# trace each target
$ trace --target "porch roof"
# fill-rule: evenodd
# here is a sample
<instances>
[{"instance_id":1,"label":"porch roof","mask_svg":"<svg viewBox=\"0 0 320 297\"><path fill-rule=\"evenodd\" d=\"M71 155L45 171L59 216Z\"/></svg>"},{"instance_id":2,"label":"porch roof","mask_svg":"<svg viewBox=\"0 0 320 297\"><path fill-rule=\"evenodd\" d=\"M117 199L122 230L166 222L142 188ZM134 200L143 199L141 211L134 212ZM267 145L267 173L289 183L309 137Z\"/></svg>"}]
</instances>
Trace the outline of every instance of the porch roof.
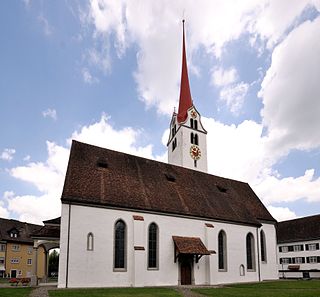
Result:
<instances>
[{"instance_id":1,"label":"porch roof","mask_svg":"<svg viewBox=\"0 0 320 297\"><path fill-rule=\"evenodd\" d=\"M183 254L188 255L209 255L211 254L206 247L199 237L190 237L172 236L175 245L176 251L178 255Z\"/></svg>"}]
</instances>

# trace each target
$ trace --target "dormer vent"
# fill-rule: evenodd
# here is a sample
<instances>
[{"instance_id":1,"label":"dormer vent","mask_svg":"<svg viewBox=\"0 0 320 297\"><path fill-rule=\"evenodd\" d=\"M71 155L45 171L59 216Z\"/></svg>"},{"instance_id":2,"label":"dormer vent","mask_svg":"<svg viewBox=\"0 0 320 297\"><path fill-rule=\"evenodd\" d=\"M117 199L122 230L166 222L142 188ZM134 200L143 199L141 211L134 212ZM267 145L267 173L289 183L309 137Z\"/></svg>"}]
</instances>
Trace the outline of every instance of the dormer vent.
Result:
<instances>
[{"instance_id":1,"label":"dormer vent","mask_svg":"<svg viewBox=\"0 0 320 297\"><path fill-rule=\"evenodd\" d=\"M223 187L219 185L216 185L219 191L223 193L226 193L227 192L227 188Z\"/></svg>"},{"instance_id":2,"label":"dormer vent","mask_svg":"<svg viewBox=\"0 0 320 297\"><path fill-rule=\"evenodd\" d=\"M176 177L171 174L167 173L165 173L165 176L167 180L171 182L175 182L176 181Z\"/></svg>"},{"instance_id":3,"label":"dormer vent","mask_svg":"<svg viewBox=\"0 0 320 297\"><path fill-rule=\"evenodd\" d=\"M105 169L109 168L108 167L108 163L106 158L100 158L98 159L96 164L98 168Z\"/></svg>"}]
</instances>

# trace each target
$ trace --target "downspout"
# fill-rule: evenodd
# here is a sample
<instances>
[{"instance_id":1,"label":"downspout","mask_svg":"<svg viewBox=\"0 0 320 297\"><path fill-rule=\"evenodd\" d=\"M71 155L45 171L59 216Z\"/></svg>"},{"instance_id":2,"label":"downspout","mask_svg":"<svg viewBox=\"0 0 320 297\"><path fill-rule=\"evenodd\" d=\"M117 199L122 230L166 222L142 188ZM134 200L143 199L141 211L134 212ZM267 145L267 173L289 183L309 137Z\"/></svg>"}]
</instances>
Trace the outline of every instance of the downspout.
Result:
<instances>
[{"instance_id":1,"label":"downspout","mask_svg":"<svg viewBox=\"0 0 320 297\"><path fill-rule=\"evenodd\" d=\"M258 260L257 258L258 262L258 274L259 282L261 282L261 273L260 268L261 270L260 263L260 250L259 241L259 237L258 226L256 230L257 238L257 250Z\"/></svg>"},{"instance_id":2,"label":"downspout","mask_svg":"<svg viewBox=\"0 0 320 297\"><path fill-rule=\"evenodd\" d=\"M67 251L66 268L66 288L68 288L68 278L69 262L69 254L70 238L70 228L71 212L71 204L69 204L69 208L68 221L68 230L67 247Z\"/></svg>"}]
</instances>

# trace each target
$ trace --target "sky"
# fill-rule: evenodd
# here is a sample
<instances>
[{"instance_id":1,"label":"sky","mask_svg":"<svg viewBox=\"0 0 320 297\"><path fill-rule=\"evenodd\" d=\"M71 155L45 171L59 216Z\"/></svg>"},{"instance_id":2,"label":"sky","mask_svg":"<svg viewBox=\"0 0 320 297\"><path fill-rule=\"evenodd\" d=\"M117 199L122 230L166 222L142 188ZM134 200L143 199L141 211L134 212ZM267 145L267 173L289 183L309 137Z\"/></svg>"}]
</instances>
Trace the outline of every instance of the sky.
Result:
<instances>
[{"instance_id":1,"label":"sky","mask_svg":"<svg viewBox=\"0 0 320 297\"><path fill-rule=\"evenodd\" d=\"M111 149L166 162L169 125L174 108L178 106L182 45L182 18L186 20L186 46L191 92L194 103L202 118L202 123L207 131L208 173L247 182L275 218L280 221L320 213L320 0L254 0L234 1L222 0L176 1L118 0L64 1L8 0L0 3L0 216L36 223L59 216L61 207L60 200L72 139Z\"/></svg>"}]
</instances>

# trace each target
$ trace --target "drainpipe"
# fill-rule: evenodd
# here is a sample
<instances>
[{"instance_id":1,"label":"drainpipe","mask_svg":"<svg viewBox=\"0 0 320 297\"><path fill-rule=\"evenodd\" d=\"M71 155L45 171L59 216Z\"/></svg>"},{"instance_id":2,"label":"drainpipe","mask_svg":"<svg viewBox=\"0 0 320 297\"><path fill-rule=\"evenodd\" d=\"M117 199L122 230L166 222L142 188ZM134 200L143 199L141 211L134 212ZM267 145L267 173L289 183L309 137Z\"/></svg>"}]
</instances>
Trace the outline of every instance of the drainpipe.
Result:
<instances>
[{"instance_id":1,"label":"drainpipe","mask_svg":"<svg viewBox=\"0 0 320 297\"><path fill-rule=\"evenodd\" d=\"M68 230L67 247L67 251L66 268L66 288L68 288L68 278L69 262L69 255L70 239L70 228L71 212L71 204L69 204L69 208L68 221Z\"/></svg>"},{"instance_id":2,"label":"drainpipe","mask_svg":"<svg viewBox=\"0 0 320 297\"><path fill-rule=\"evenodd\" d=\"M259 230L258 226L256 230L257 238L257 250L258 260L257 258L258 262L257 260L258 264L258 272L259 282L261 282L261 273L260 268L261 270L260 263L260 249L259 242L259 238L258 234L259 236L258 228Z\"/></svg>"}]
</instances>

